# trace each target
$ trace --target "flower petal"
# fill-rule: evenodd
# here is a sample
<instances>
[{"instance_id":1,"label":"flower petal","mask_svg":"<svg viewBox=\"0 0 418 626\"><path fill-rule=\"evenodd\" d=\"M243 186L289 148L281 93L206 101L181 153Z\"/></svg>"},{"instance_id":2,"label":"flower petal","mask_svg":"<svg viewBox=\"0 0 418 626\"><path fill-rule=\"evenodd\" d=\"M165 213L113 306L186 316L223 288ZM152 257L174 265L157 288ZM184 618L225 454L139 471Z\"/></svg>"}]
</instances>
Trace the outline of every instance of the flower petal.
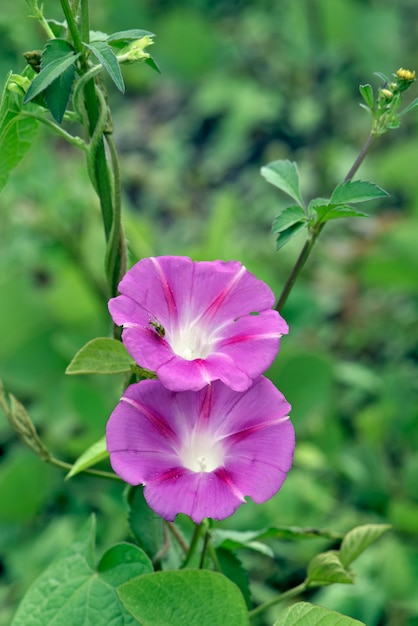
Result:
<instances>
[{"instance_id":1,"label":"flower petal","mask_svg":"<svg viewBox=\"0 0 418 626\"><path fill-rule=\"evenodd\" d=\"M271 497L279 489L292 462L294 445L294 432L287 415L290 406L281 394L267 378L259 377L245 393L236 392L218 381L199 391L171 392L156 380L143 381L128 387L108 422L106 436L112 467L123 479L132 484L145 484L144 494L153 510L171 521L177 513L186 513L199 523L205 516L220 520L232 514L248 495L259 503Z\"/></svg>"},{"instance_id":2,"label":"flower petal","mask_svg":"<svg viewBox=\"0 0 418 626\"><path fill-rule=\"evenodd\" d=\"M156 372L163 384L173 391L200 390L204 385L219 379L236 391L243 391L251 385L251 381L272 364L279 347L280 337L288 331L287 325L277 312L272 310L274 296L269 287L246 270L241 263L234 261L193 262L187 257L162 256L144 259L135 265L126 273L119 286L121 295L110 300L109 309L115 322L124 327L122 338L129 352L139 365Z\"/></svg>"}]
</instances>

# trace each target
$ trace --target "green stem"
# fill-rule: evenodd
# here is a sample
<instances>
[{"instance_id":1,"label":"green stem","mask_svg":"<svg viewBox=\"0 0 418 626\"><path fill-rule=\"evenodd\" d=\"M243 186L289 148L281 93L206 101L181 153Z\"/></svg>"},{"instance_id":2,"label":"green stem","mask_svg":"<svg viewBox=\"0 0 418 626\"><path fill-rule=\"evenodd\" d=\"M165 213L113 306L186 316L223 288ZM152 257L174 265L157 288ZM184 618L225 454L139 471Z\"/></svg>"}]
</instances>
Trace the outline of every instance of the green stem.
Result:
<instances>
[{"instance_id":1,"label":"green stem","mask_svg":"<svg viewBox=\"0 0 418 626\"><path fill-rule=\"evenodd\" d=\"M50 120L37 113L31 112L22 111L21 115L25 117L29 117L35 119L40 122L44 124L54 131L58 135L69 143L75 147L79 148L87 152L88 147L82 138L72 135L56 124Z\"/></svg>"},{"instance_id":2,"label":"green stem","mask_svg":"<svg viewBox=\"0 0 418 626\"><path fill-rule=\"evenodd\" d=\"M80 28L81 34L81 38L84 43L89 43L90 39L89 40L90 35L89 14L89 7L88 0L81 0L81 23Z\"/></svg>"},{"instance_id":3,"label":"green stem","mask_svg":"<svg viewBox=\"0 0 418 626\"><path fill-rule=\"evenodd\" d=\"M68 0L61 0L61 6L65 16L70 34L73 41L74 47L76 51L81 53L84 58L84 50L74 14Z\"/></svg>"},{"instance_id":4,"label":"green stem","mask_svg":"<svg viewBox=\"0 0 418 626\"><path fill-rule=\"evenodd\" d=\"M315 243L325 224L324 222L310 231L304 245L288 278L283 288L275 308L279 312L281 312L296 281L310 254ZM376 136L372 131L368 137L363 147L344 179L344 182L349 182L358 170L369 150Z\"/></svg>"},{"instance_id":5,"label":"green stem","mask_svg":"<svg viewBox=\"0 0 418 626\"><path fill-rule=\"evenodd\" d=\"M260 614L274 606L282 601L296 596L300 594L308 588L305 580L304 582L297 586L277 596L273 599L265 603L260 605L253 610L249 611L249 615L250 619Z\"/></svg>"},{"instance_id":6,"label":"green stem","mask_svg":"<svg viewBox=\"0 0 418 626\"><path fill-rule=\"evenodd\" d=\"M194 532L188 551L184 560L180 568L181 569L186 568L195 554L201 537L202 532L206 527L206 523L205 525L206 520L204 519L200 524L196 525Z\"/></svg>"},{"instance_id":7,"label":"green stem","mask_svg":"<svg viewBox=\"0 0 418 626\"><path fill-rule=\"evenodd\" d=\"M215 570L221 573L222 573L222 569L217 556L216 551L210 538L207 546L207 550L212 561L214 566Z\"/></svg>"},{"instance_id":8,"label":"green stem","mask_svg":"<svg viewBox=\"0 0 418 626\"><path fill-rule=\"evenodd\" d=\"M176 540L182 550L185 554L187 554L189 548L186 542L174 523L166 521L165 520L165 524L168 529Z\"/></svg>"},{"instance_id":9,"label":"green stem","mask_svg":"<svg viewBox=\"0 0 418 626\"><path fill-rule=\"evenodd\" d=\"M117 475L111 472L104 471L87 468L81 471L80 473L85 473L97 477L109 479L117 481L122 483L122 479ZM57 458L51 455L47 458L43 460L55 466L68 471L72 469L72 465Z\"/></svg>"},{"instance_id":10,"label":"green stem","mask_svg":"<svg viewBox=\"0 0 418 626\"><path fill-rule=\"evenodd\" d=\"M106 253L106 271L111 294L113 298L117 294L119 282L126 271L126 244L122 226L121 215L122 202L121 193L121 182L118 155L113 135L110 133L106 133L106 139L109 150L111 160L113 176L114 201L113 206L113 222Z\"/></svg>"}]
</instances>

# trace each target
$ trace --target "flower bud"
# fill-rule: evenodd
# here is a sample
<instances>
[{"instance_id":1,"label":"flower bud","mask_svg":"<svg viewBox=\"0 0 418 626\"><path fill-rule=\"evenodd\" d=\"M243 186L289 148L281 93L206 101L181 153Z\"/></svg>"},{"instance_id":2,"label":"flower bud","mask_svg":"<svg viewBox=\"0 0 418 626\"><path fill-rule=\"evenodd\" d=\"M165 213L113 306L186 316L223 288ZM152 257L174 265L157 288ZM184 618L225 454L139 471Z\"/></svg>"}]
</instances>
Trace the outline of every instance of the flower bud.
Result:
<instances>
[{"instance_id":1,"label":"flower bud","mask_svg":"<svg viewBox=\"0 0 418 626\"><path fill-rule=\"evenodd\" d=\"M143 51L146 47L154 43L151 37L145 36L137 40L131 42L120 51L120 54L118 54L118 59L119 63L133 63L137 61L145 59L150 58L150 54Z\"/></svg>"}]
</instances>

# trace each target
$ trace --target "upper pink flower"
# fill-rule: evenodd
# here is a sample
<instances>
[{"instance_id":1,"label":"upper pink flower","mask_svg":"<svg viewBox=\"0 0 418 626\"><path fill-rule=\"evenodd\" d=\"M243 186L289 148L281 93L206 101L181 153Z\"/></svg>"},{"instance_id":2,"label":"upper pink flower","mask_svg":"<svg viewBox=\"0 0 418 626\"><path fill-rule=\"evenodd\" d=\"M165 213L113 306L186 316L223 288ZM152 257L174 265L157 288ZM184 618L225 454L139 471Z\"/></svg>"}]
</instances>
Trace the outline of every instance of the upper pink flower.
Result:
<instances>
[{"instance_id":1,"label":"upper pink flower","mask_svg":"<svg viewBox=\"0 0 418 626\"><path fill-rule=\"evenodd\" d=\"M272 497L280 488L292 463L294 448L294 430L288 416L290 405L269 380L261 375L248 390L242 393L234 391L218 381L197 392L174 392L167 390L158 380L144 381L129 386L109 419L106 430L107 445L113 470L127 482L134 485L144 484L144 495L150 507L164 518L172 521L178 513L188 514L197 524L207 517L219 520L229 516L250 496L258 504Z\"/></svg>"},{"instance_id":2,"label":"upper pink flower","mask_svg":"<svg viewBox=\"0 0 418 626\"><path fill-rule=\"evenodd\" d=\"M281 316L272 309L275 299L272 290L237 261L194 262L186 257L163 256L143 259L129 270L119 284L120 295L110 300L109 309L115 323L123 327L122 339L129 353L141 367L154 371L163 385L173 391L198 390L218 379L234 390L243 391L250 387L253 380L269 367L277 354L281 336L288 333L288 326Z\"/></svg>"}]
</instances>

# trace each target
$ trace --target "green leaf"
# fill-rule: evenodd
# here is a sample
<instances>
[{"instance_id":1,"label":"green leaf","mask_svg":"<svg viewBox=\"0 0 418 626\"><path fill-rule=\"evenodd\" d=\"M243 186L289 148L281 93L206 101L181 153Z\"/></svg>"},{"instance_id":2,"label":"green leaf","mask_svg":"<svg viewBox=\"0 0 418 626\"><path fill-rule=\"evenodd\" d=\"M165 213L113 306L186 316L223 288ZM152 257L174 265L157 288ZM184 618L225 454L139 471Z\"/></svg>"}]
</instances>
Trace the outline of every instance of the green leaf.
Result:
<instances>
[{"instance_id":1,"label":"green leaf","mask_svg":"<svg viewBox=\"0 0 418 626\"><path fill-rule=\"evenodd\" d=\"M294 224L301 222L306 222L307 218L303 209L298 205L293 205L283 209L275 219L273 223L272 230L273 233L279 233L284 231L288 228Z\"/></svg>"},{"instance_id":2,"label":"green leaf","mask_svg":"<svg viewBox=\"0 0 418 626\"><path fill-rule=\"evenodd\" d=\"M177 626L193 625L210 626L248 626L249 622L248 614L243 596L235 585L223 575L216 572L205 570L190 570L157 572L136 578L118 588L119 595L127 610L144 626L160 626L164 625Z\"/></svg>"},{"instance_id":3,"label":"green leaf","mask_svg":"<svg viewBox=\"0 0 418 626\"><path fill-rule=\"evenodd\" d=\"M23 157L30 147L38 131L38 122L34 119L27 117L22 114L23 99L26 91L30 85L29 77L35 75L32 69L28 68L22 75L16 75L11 72L7 76L0 103L0 192L6 184L10 173Z\"/></svg>"},{"instance_id":4,"label":"green leaf","mask_svg":"<svg viewBox=\"0 0 418 626\"><path fill-rule=\"evenodd\" d=\"M130 371L134 362L121 342L111 338L95 338L89 342L78 351L66 369L66 374L110 374Z\"/></svg>"},{"instance_id":5,"label":"green leaf","mask_svg":"<svg viewBox=\"0 0 418 626\"><path fill-rule=\"evenodd\" d=\"M161 71L157 63L153 57L151 56L148 57L150 58L146 58L144 59L144 63L150 66L156 72L161 74Z\"/></svg>"},{"instance_id":6,"label":"green leaf","mask_svg":"<svg viewBox=\"0 0 418 626\"><path fill-rule=\"evenodd\" d=\"M391 529L391 526L387 524L369 524L357 527L348 532L344 538L340 548L339 556L340 560L344 567L348 566L362 553L372 544L376 542L381 536Z\"/></svg>"},{"instance_id":7,"label":"green leaf","mask_svg":"<svg viewBox=\"0 0 418 626\"><path fill-rule=\"evenodd\" d=\"M96 570L94 553L95 539L95 523L93 515L73 543L31 586L20 605L11 626L79 626L83 624L93 624L97 626L134 626L137 622L126 612L117 595L116 587L132 578L152 571L152 566L148 558L139 548L130 544L118 544L106 552Z\"/></svg>"},{"instance_id":8,"label":"green leaf","mask_svg":"<svg viewBox=\"0 0 418 626\"><path fill-rule=\"evenodd\" d=\"M73 465L70 471L66 476L66 480L92 466L109 457L106 445L106 438L104 435L103 437L83 452Z\"/></svg>"},{"instance_id":9,"label":"green leaf","mask_svg":"<svg viewBox=\"0 0 418 626\"><path fill-rule=\"evenodd\" d=\"M100 41L96 41L89 44L83 43L91 51L98 61L108 73L118 89L124 94L125 88L124 81L121 72L118 60L113 50L106 42Z\"/></svg>"},{"instance_id":10,"label":"green leaf","mask_svg":"<svg viewBox=\"0 0 418 626\"><path fill-rule=\"evenodd\" d=\"M66 53L60 56L46 65L34 79L29 88L24 99L24 104L28 103L41 93L69 68L71 66L72 66L80 55L80 53L75 54L70 45L64 40L56 40L55 41L63 42L62 49L63 51L66 43L69 46L70 50ZM49 42L46 47L44 53L51 43L51 42Z\"/></svg>"},{"instance_id":11,"label":"green leaf","mask_svg":"<svg viewBox=\"0 0 418 626\"><path fill-rule=\"evenodd\" d=\"M336 583L340 583L353 584L353 577L343 566L339 558L338 552L334 551L327 551L314 557L309 564L308 571L307 582L309 586L321 586Z\"/></svg>"},{"instance_id":12,"label":"green leaf","mask_svg":"<svg viewBox=\"0 0 418 626\"><path fill-rule=\"evenodd\" d=\"M384 74L380 72L374 72L374 76L375 75L381 79L384 84L387 84L389 82L389 78Z\"/></svg>"},{"instance_id":13,"label":"green leaf","mask_svg":"<svg viewBox=\"0 0 418 626\"><path fill-rule=\"evenodd\" d=\"M366 84L364 85L360 85L359 89L362 96L367 105L370 109L374 109L374 98L373 89L371 85L370 84Z\"/></svg>"},{"instance_id":14,"label":"green leaf","mask_svg":"<svg viewBox=\"0 0 418 626\"><path fill-rule=\"evenodd\" d=\"M349 181L341 183L335 188L330 199L330 204L334 204L359 203L376 199L382 197L388 196L388 193L378 186L371 182L358 180L354 181Z\"/></svg>"},{"instance_id":15,"label":"green leaf","mask_svg":"<svg viewBox=\"0 0 418 626\"><path fill-rule=\"evenodd\" d=\"M75 69L74 64L70 64L45 90L44 93L46 102L51 113L57 122L61 122L67 107L68 102L70 97L75 74ZM73 47L65 40L56 38L47 43L42 54L41 63L41 71L48 67L52 63L58 63L65 54L73 54Z\"/></svg>"},{"instance_id":16,"label":"green leaf","mask_svg":"<svg viewBox=\"0 0 418 626\"><path fill-rule=\"evenodd\" d=\"M217 558L221 568L222 573L230 580L238 586L245 600L247 607L250 609L252 605L251 594L249 586L249 580L248 573L243 566L239 558L234 553L229 550L218 548L216 551Z\"/></svg>"},{"instance_id":17,"label":"green leaf","mask_svg":"<svg viewBox=\"0 0 418 626\"><path fill-rule=\"evenodd\" d=\"M299 205L303 207L303 203L300 192L300 184L298 167L296 163L288 160L277 160L261 168L261 174L267 181L280 189L292 197Z\"/></svg>"},{"instance_id":18,"label":"green leaf","mask_svg":"<svg viewBox=\"0 0 418 626\"><path fill-rule=\"evenodd\" d=\"M318 213L318 223L321 223L335 219L343 218L348 217L369 217L369 215L363 212L358 211L354 209L348 205L340 205L331 204L324 206L318 206L313 208Z\"/></svg>"},{"instance_id":19,"label":"green leaf","mask_svg":"<svg viewBox=\"0 0 418 626\"><path fill-rule=\"evenodd\" d=\"M401 117L410 111L418 107L418 98L415 98L407 107L398 113L398 116Z\"/></svg>"},{"instance_id":20,"label":"green leaf","mask_svg":"<svg viewBox=\"0 0 418 626\"><path fill-rule=\"evenodd\" d=\"M150 37L154 37L155 35L149 31L138 29L130 29L132 30L119 31L114 33L107 37L107 41L113 45L120 43L124 45L130 41L134 41L146 36Z\"/></svg>"},{"instance_id":21,"label":"green leaf","mask_svg":"<svg viewBox=\"0 0 418 626\"><path fill-rule=\"evenodd\" d=\"M285 610L275 622L273 626L365 626L364 623L326 608L317 606L307 602L298 602Z\"/></svg>"},{"instance_id":22,"label":"green leaf","mask_svg":"<svg viewBox=\"0 0 418 626\"><path fill-rule=\"evenodd\" d=\"M296 235L304 228L307 226L307 221L302 221L304 222L299 222L291 226L284 231L280 232L277 237L276 242L276 250L278 250L282 247L291 239Z\"/></svg>"},{"instance_id":23,"label":"green leaf","mask_svg":"<svg viewBox=\"0 0 418 626\"><path fill-rule=\"evenodd\" d=\"M143 495L143 486L130 487L127 493L127 501L129 508L129 513L128 518L131 531L143 551L153 560L161 548L164 542L164 527L162 518L156 514L148 505Z\"/></svg>"}]
</instances>

